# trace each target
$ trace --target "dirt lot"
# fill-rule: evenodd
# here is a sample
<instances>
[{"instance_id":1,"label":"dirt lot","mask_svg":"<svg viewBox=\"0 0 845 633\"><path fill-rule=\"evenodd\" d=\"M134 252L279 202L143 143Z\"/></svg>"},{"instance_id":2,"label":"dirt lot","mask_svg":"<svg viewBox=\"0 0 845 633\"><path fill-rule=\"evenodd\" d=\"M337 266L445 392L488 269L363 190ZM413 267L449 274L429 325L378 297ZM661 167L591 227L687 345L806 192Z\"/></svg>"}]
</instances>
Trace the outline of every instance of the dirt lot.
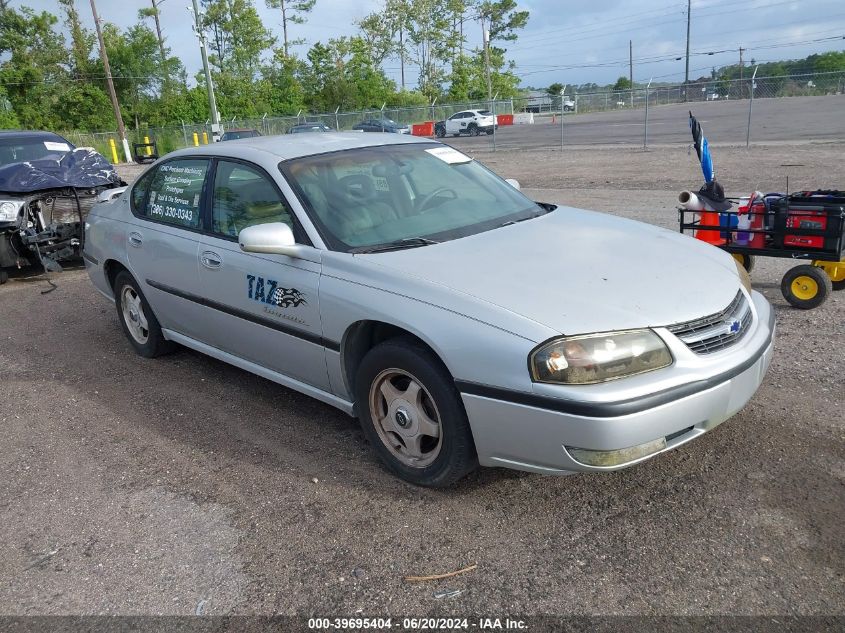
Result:
<instances>
[{"instance_id":1,"label":"dirt lot","mask_svg":"<svg viewBox=\"0 0 845 633\"><path fill-rule=\"evenodd\" d=\"M845 598L845 292L813 312L794 311L780 296L778 280L789 263L770 260L754 270L754 283L777 308L777 352L766 382L746 409L712 433L649 462L615 474L552 478L495 470L481 471L448 492L414 489L387 475L374 461L356 423L333 408L188 350L154 361L137 357L124 339L113 307L95 292L80 269L52 276L59 289L46 295L42 277L22 274L0 289L0 365L3 369L0 511L0 614L316 614L320 615L461 613L466 614L844 614ZM538 198L600 209L671 227L675 223L674 199L680 189L701 184L695 161L682 147L643 152L629 149L477 155L504 176L517 178ZM718 174L730 193L783 189L789 173L791 189L814 185L845 185L841 145L783 145L715 151ZM449 571L478 562L476 571L447 581L409 586L401 576ZM436 599L435 591L463 589L457 598Z\"/></svg>"}]
</instances>

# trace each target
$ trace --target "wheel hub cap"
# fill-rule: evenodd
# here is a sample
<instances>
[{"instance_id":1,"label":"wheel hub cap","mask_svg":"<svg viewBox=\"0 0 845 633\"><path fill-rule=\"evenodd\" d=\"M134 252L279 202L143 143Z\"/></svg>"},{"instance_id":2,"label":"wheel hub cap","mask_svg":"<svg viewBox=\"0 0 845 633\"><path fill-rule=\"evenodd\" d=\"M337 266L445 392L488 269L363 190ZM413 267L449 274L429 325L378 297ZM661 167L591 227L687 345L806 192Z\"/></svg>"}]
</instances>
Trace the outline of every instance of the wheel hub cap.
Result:
<instances>
[{"instance_id":1,"label":"wheel hub cap","mask_svg":"<svg viewBox=\"0 0 845 633\"><path fill-rule=\"evenodd\" d=\"M408 428L411 423L411 418L407 411L403 408L399 408L396 412L394 417L398 426L404 429Z\"/></svg>"},{"instance_id":2,"label":"wheel hub cap","mask_svg":"<svg viewBox=\"0 0 845 633\"><path fill-rule=\"evenodd\" d=\"M384 370L371 383L369 403L371 418L381 441L394 457L407 466L423 468L429 465L438 457L442 444L442 434L440 417L435 402L426 388L417 378L403 370L396 368Z\"/></svg>"}]
</instances>

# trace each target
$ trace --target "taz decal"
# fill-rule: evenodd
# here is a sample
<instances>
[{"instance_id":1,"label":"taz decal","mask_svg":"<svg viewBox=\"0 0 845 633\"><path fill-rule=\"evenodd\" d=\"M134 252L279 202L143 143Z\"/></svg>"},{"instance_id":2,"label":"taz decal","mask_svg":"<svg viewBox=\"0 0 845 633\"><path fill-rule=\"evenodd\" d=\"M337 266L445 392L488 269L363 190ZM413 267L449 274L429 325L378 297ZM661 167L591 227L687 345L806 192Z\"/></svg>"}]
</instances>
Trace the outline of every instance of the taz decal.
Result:
<instances>
[{"instance_id":1,"label":"taz decal","mask_svg":"<svg viewBox=\"0 0 845 633\"><path fill-rule=\"evenodd\" d=\"M306 300L301 292L294 288L285 288L279 287L272 294L268 302L284 308L291 307L297 307L302 304L307 304Z\"/></svg>"},{"instance_id":2,"label":"taz decal","mask_svg":"<svg viewBox=\"0 0 845 633\"><path fill-rule=\"evenodd\" d=\"M249 274L247 276L248 290L248 297L258 302L283 308L297 307L301 305L307 305L307 301L304 294L294 288L286 288L279 286L277 281Z\"/></svg>"}]
</instances>

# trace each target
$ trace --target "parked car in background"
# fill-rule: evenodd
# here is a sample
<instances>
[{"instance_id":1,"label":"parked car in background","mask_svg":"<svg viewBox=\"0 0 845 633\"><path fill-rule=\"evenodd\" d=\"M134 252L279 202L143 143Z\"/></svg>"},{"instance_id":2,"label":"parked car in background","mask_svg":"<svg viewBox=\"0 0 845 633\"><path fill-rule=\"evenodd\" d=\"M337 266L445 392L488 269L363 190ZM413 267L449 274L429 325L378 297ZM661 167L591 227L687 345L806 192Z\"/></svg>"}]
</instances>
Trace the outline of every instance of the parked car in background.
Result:
<instances>
[{"instance_id":1,"label":"parked car in background","mask_svg":"<svg viewBox=\"0 0 845 633\"><path fill-rule=\"evenodd\" d=\"M83 221L100 194L124 184L109 161L91 148L77 148L65 138L51 132L11 130L0 132L0 284L8 278L2 269L40 264L49 270L61 270L59 262L79 257L83 238Z\"/></svg>"},{"instance_id":2,"label":"parked car in background","mask_svg":"<svg viewBox=\"0 0 845 633\"><path fill-rule=\"evenodd\" d=\"M410 128L406 125L399 124L390 119L367 119L353 126L351 130L369 132L381 132L405 134L410 134Z\"/></svg>"},{"instance_id":3,"label":"parked car in background","mask_svg":"<svg viewBox=\"0 0 845 633\"><path fill-rule=\"evenodd\" d=\"M441 138L447 135L458 136L462 134L477 136L483 133L492 134L497 126L494 115L489 110L467 110L456 113L444 121L437 122L435 125L435 135Z\"/></svg>"},{"instance_id":4,"label":"parked car in background","mask_svg":"<svg viewBox=\"0 0 845 633\"><path fill-rule=\"evenodd\" d=\"M252 129L229 129L221 136L220 141L228 141L235 140L258 137L262 135L258 130Z\"/></svg>"},{"instance_id":5,"label":"parked car in background","mask_svg":"<svg viewBox=\"0 0 845 633\"><path fill-rule=\"evenodd\" d=\"M575 111L575 101L567 97L566 96L563 100L562 107L563 111L566 112Z\"/></svg>"},{"instance_id":6,"label":"parked car in background","mask_svg":"<svg viewBox=\"0 0 845 633\"><path fill-rule=\"evenodd\" d=\"M393 473L420 486L447 486L481 464L551 474L612 471L635 464L702 436L742 409L762 383L772 355L775 314L763 295L752 290L747 272L728 253L679 233L606 214L534 202L472 158L442 143L407 136L330 133L298 136L283 143L271 137L180 150L163 157L118 198L95 206L89 217L84 261L94 286L116 306L117 316L131 346L143 357L160 356L178 343L316 398L358 418L373 450ZM331 432L321 420L314 419L313 433Z\"/></svg>"},{"instance_id":7,"label":"parked car in background","mask_svg":"<svg viewBox=\"0 0 845 633\"><path fill-rule=\"evenodd\" d=\"M331 132L332 128L321 122L315 122L311 123L307 123L297 124L288 129L289 134L320 132Z\"/></svg>"}]
</instances>

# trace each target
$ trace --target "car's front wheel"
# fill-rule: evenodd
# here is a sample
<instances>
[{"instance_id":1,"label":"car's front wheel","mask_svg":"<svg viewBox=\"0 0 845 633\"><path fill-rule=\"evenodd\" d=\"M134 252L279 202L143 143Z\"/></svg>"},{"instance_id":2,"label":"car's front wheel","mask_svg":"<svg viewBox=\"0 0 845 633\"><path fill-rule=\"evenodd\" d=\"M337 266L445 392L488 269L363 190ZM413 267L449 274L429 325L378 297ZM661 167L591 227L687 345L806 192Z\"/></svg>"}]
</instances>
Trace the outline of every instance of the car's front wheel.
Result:
<instances>
[{"instance_id":1,"label":"car's front wheel","mask_svg":"<svg viewBox=\"0 0 845 633\"><path fill-rule=\"evenodd\" d=\"M165 354L173 350L175 345L164 337L160 325L135 280L129 273L124 271L115 276L114 291L116 307L123 331L136 352L143 357L151 358Z\"/></svg>"},{"instance_id":2,"label":"car's front wheel","mask_svg":"<svg viewBox=\"0 0 845 633\"><path fill-rule=\"evenodd\" d=\"M381 343L368 352L358 369L356 383L356 396L359 417L365 434L376 452L388 469L403 479L417 485L433 487L444 487L452 484L477 467L477 457L467 416L451 376L438 358L426 348L410 338L398 338Z\"/></svg>"}]
</instances>

